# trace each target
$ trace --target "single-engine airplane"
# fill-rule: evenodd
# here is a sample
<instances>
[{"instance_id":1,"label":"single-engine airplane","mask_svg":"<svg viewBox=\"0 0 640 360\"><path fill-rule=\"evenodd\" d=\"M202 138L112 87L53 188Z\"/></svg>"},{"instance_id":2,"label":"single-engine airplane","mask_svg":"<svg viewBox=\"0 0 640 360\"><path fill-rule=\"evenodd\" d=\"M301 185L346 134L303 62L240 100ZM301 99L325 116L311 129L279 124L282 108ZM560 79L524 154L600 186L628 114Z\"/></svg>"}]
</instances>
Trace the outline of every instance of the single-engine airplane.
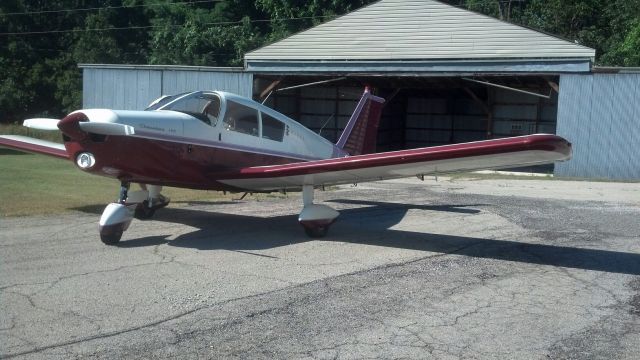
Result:
<instances>
[{"instance_id":1,"label":"single-engine airplane","mask_svg":"<svg viewBox=\"0 0 640 360\"><path fill-rule=\"evenodd\" d=\"M302 189L302 210L297 219L310 237L323 237L340 213L326 205L314 203L314 188L329 185L354 183L482 169L490 169L550 163L570 159L572 145L560 136L541 134L388 152L374 153L378 126L384 100L366 89L338 141L334 144L283 114L250 99L222 91L197 91L159 98L143 111L88 109L74 111L62 119L37 118L25 120L23 126L45 130L62 130L64 145L23 136L1 135L0 146L72 160L82 171L118 179L121 183L118 201L107 205L99 221L99 231L102 242L112 245L118 243L134 218L145 219L152 217L155 211L167 205L170 201L160 193L163 186L229 191L264 192ZM141 183L141 190L129 191L131 183Z\"/></svg>"}]
</instances>

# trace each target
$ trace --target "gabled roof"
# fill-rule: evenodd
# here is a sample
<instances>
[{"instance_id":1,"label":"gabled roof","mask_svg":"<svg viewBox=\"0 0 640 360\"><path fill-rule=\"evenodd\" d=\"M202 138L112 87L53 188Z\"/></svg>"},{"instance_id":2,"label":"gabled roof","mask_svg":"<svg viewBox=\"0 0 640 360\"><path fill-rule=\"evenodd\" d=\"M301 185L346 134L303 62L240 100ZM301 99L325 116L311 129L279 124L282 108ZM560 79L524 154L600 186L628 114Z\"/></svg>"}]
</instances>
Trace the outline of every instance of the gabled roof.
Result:
<instances>
[{"instance_id":1,"label":"gabled roof","mask_svg":"<svg viewBox=\"0 0 640 360\"><path fill-rule=\"evenodd\" d=\"M297 60L328 61L373 60L378 61L429 60L455 60L472 59L476 60L505 59L594 59L596 50L546 34L433 0L382 0L333 20L246 54L245 61L286 61Z\"/></svg>"}]
</instances>

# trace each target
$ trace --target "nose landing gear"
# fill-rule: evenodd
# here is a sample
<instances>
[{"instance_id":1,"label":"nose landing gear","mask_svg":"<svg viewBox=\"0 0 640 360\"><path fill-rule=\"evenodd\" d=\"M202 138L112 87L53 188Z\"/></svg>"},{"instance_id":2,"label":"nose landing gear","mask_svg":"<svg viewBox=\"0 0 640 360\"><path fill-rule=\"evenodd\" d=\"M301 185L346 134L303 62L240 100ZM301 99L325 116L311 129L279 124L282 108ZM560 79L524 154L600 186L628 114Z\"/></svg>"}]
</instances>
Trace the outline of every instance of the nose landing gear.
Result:
<instances>
[{"instance_id":1,"label":"nose landing gear","mask_svg":"<svg viewBox=\"0 0 640 360\"><path fill-rule=\"evenodd\" d=\"M141 184L143 190L131 192L129 192L130 183L122 181L121 185L119 198L117 203L110 203L104 210L99 223L99 230L101 241L108 245L114 245L119 242L123 234L129 227L133 218L144 219L148 219L152 217L157 209L167 206L169 202L169 199L160 194L162 186L149 186L148 190Z\"/></svg>"},{"instance_id":2,"label":"nose landing gear","mask_svg":"<svg viewBox=\"0 0 640 360\"><path fill-rule=\"evenodd\" d=\"M117 203L110 203L104 210L99 222L99 229L101 241L105 244L110 245L116 245L120 240L124 231L127 230L133 218L133 210L125 204L128 197L129 186L130 184L126 182L122 182L121 185L119 199Z\"/></svg>"}]
</instances>

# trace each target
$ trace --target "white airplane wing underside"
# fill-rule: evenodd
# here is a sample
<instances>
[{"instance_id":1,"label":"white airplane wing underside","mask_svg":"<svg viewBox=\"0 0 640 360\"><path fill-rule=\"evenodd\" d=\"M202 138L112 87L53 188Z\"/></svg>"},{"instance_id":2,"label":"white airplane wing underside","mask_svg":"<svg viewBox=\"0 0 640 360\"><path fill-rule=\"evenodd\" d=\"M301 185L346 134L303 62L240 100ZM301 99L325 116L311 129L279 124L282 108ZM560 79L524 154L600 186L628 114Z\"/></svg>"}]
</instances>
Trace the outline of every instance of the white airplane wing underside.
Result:
<instances>
[{"instance_id":1,"label":"white airplane wing underside","mask_svg":"<svg viewBox=\"0 0 640 360\"><path fill-rule=\"evenodd\" d=\"M442 146L379 153L281 165L244 168L236 172L225 174L217 181L243 189L260 191L298 188L304 185L311 185L315 186L354 183L408 177L419 175L437 174L465 171L535 165L567 160L571 157L571 144L559 136L544 134L533 135Z\"/></svg>"}]
</instances>

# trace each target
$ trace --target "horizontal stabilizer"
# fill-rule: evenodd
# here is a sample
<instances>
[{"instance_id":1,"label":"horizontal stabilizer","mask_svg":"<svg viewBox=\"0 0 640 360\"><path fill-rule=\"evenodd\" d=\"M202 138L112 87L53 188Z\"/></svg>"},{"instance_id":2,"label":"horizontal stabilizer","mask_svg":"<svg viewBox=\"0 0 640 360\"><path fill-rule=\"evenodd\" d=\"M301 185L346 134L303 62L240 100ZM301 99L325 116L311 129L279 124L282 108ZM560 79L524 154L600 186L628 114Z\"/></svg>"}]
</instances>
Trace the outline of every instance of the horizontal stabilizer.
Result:
<instances>
[{"instance_id":1,"label":"horizontal stabilizer","mask_svg":"<svg viewBox=\"0 0 640 360\"><path fill-rule=\"evenodd\" d=\"M17 135L0 135L0 146L22 151L47 155L66 159L68 158L68 154L63 144Z\"/></svg>"},{"instance_id":2,"label":"horizontal stabilizer","mask_svg":"<svg viewBox=\"0 0 640 360\"><path fill-rule=\"evenodd\" d=\"M39 130L58 130L57 126L59 122L59 119L47 118L34 118L30 119L25 119L22 126Z\"/></svg>"}]
</instances>

